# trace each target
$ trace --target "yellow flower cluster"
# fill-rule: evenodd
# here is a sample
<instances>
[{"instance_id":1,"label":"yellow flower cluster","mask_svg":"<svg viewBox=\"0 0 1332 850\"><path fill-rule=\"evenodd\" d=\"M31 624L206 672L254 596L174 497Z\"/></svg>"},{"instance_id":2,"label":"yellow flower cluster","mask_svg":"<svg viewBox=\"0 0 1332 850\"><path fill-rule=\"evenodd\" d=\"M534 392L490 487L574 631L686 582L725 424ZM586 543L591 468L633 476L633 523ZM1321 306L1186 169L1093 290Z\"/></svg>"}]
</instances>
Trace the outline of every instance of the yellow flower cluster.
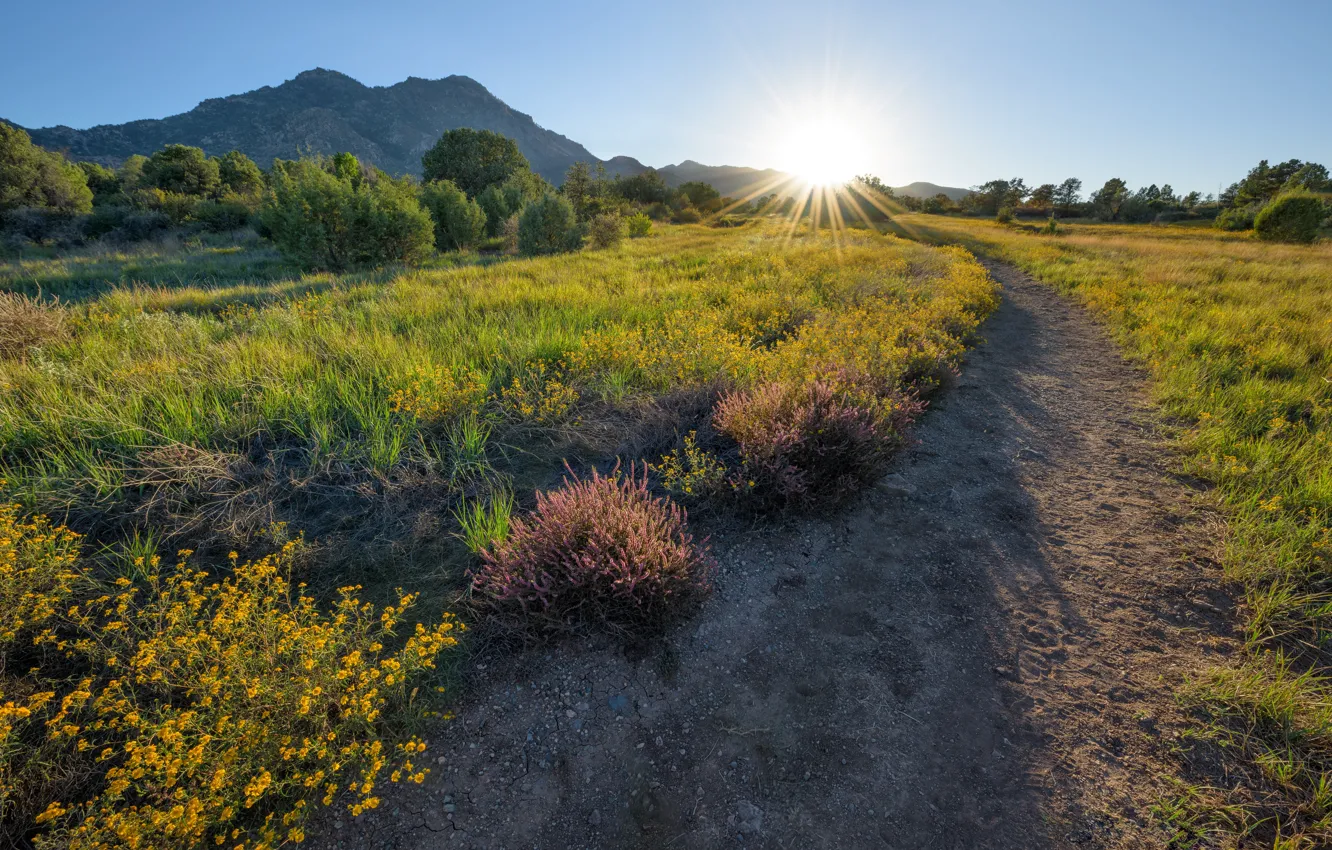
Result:
<instances>
[{"instance_id":1,"label":"yellow flower cluster","mask_svg":"<svg viewBox=\"0 0 1332 850\"><path fill-rule=\"evenodd\" d=\"M670 492L686 496L703 496L717 492L725 483L726 467L717 457L697 445L696 432L692 431L684 439L682 449L678 448L661 458L660 462L649 467L660 477L663 486Z\"/></svg>"},{"instance_id":2,"label":"yellow flower cluster","mask_svg":"<svg viewBox=\"0 0 1332 850\"><path fill-rule=\"evenodd\" d=\"M289 583L288 572L299 540L260 560L242 562L235 554L222 579L190 566L188 550L170 570L151 557L139 583L124 578L72 606L68 589L77 578L96 586L79 568L72 535L41 520L20 521L14 508L0 513L6 599L19 600L5 609L9 633L32 630L66 670L80 665L87 674L71 683L61 673L32 669L25 680L3 680L12 697L0 702L0 803L11 820L10 801L24 802L22 832L43 829L34 841L39 848L146 848L215 845L236 848L269 848L301 840L310 802L344 798L354 815L378 805L375 789L382 780L422 782L427 771L416 763L426 744L415 738L393 745L382 738L385 719L417 698L416 682L456 640L462 625L448 614L431 627L407 618L418 597L399 592L397 602L379 609L358 599L358 587L343 588L330 611ZM61 764L61 773L81 780L56 784L44 772L19 769L29 763Z\"/></svg>"},{"instance_id":3,"label":"yellow flower cluster","mask_svg":"<svg viewBox=\"0 0 1332 850\"><path fill-rule=\"evenodd\" d=\"M747 383L763 369L769 353L753 346L751 339L725 326L721 313L696 309L671 311L657 326L637 326L625 323L612 324L588 333L583 337L579 348L569 356L569 366L575 374L590 377L609 374L619 374L635 385L663 391L710 384L718 381Z\"/></svg>"},{"instance_id":4,"label":"yellow flower cluster","mask_svg":"<svg viewBox=\"0 0 1332 850\"><path fill-rule=\"evenodd\" d=\"M44 518L21 519L16 505L0 505L0 649L16 640L21 631L39 626L53 616L71 596L78 573L75 567L78 548L78 535L62 526L54 526Z\"/></svg>"},{"instance_id":5,"label":"yellow flower cluster","mask_svg":"<svg viewBox=\"0 0 1332 850\"><path fill-rule=\"evenodd\" d=\"M388 397L393 412L409 415L422 422L434 424L444 423L466 412L476 412L486 397L486 385L481 376L471 369L464 368L456 372L438 365L417 367L412 373L400 380Z\"/></svg>"},{"instance_id":6,"label":"yellow flower cluster","mask_svg":"<svg viewBox=\"0 0 1332 850\"><path fill-rule=\"evenodd\" d=\"M565 419L579 398L579 393L574 387L562 380L558 373L563 371L563 364L553 370L540 360L528 366L522 374L515 375L510 385L502 390L500 396L500 406L505 413L518 419L545 425L555 424Z\"/></svg>"}]
</instances>

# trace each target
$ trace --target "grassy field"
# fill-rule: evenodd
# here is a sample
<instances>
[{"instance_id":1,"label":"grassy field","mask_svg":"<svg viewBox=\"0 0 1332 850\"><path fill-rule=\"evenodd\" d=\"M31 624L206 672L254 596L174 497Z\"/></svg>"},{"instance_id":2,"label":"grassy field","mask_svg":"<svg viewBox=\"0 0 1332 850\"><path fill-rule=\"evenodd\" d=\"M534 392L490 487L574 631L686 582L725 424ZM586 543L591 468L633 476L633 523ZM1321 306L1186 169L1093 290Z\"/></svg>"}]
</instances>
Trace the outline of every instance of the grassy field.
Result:
<instances>
[{"instance_id":1,"label":"grassy field","mask_svg":"<svg viewBox=\"0 0 1332 850\"><path fill-rule=\"evenodd\" d=\"M1259 242L1248 235L1170 226L1067 225L1055 235L1039 234L1037 226L1002 226L990 221L905 215L897 220L898 231L932 244L954 244L1009 262L1075 297L1102 317L1130 356L1150 371L1160 404L1180 425L1182 470L1213 483L1231 524L1224 566L1243 588L1248 657L1237 669L1201 671L1185 699L1199 714L1198 740L1224 755L1226 770L1213 787L1193 787L1176 808L1179 846L1226 841L1227 834L1282 848L1327 846L1332 838L1332 687L1327 677L1332 650L1332 314L1332 244L1292 246Z\"/></svg>"},{"instance_id":2,"label":"grassy field","mask_svg":"<svg viewBox=\"0 0 1332 850\"><path fill-rule=\"evenodd\" d=\"M775 436L763 412L828 415L828 433L890 447L892 429L955 367L972 333L996 303L994 284L968 253L866 232L788 236L785 227L759 221L741 228L678 227L612 249L533 259L470 255L443 256L426 267L337 276L293 274L259 243L164 245L141 251L30 257L0 267L0 478L0 601L13 615L0 621L0 826L10 839L42 833L54 844L166 846L213 839L260 848L299 838L307 803L348 796L354 813L377 806L376 783L420 778L409 718L429 708L418 690L439 685L435 656L454 647L460 626L445 611L466 588L464 571L538 488L555 488L565 469L659 459L678 448L668 481L684 499L719 467L687 433L706 430L720 395L752 448ZM764 459L791 484L780 452Z\"/></svg>"}]
</instances>

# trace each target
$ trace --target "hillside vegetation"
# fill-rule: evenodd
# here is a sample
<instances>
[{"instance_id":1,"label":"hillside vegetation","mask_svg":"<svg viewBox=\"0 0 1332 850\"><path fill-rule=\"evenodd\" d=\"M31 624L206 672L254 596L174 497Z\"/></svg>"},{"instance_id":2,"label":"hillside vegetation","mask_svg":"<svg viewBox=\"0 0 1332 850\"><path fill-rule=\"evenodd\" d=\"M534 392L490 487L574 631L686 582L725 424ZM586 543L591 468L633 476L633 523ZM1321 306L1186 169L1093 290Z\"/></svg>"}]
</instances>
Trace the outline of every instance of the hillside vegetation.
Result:
<instances>
[{"instance_id":1,"label":"hillside vegetation","mask_svg":"<svg viewBox=\"0 0 1332 850\"><path fill-rule=\"evenodd\" d=\"M0 269L0 326L32 328L0 349L0 476L7 507L0 516L0 596L9 601L0 650L0 826L6 838L56 846L272 846L299 839L310 808L339 801L355 814L378 806L377 785L424 777L414 720L435 710L461 627L451 614L541 631L607 625L621 631L659 624L708 592L711 562L673 499L720 509L822 508L874 478L924 399L955 366L974 330L995 304L994 284L969 254L866 232L789 236L788 227L758 220L743 228L671 227L609 249L520 260L456 255L412 267L344 275L295 273L266 248L157 245L139 252L14 261ZM554 574L566 604L548 606Z\"/></svg>"},{"instance_id":2,"label":"hillside vegetation","mask_svg":"<svg viewBox=\"0 0 1332 850\"><path fill-rule=\"evenodd\" d=\"M1190 780L1197 783L1174 810L1180 846L1241 835L1262 845L1286 848L1326 846L1332 838L1332 717L1328 635L1332 633L1332 245L1273 245L1242 235L1198 228L1062 225L1056 236L990 222L927 216L903 216L895 224L900 231L927 242L957 244L1016 265L1084 302L1104 319L1130 356L1151 372L1161 404L1180 424L1181 470L1212 483L1231 524L1225 555L1226 570L1244 589L1248 658L1238 666L1199 671L1184 699L1197 713L1199 725L1184 754L1195 768ZM1217 757L1225 771L1207 768Z\"/></svg>"}]
</instances>

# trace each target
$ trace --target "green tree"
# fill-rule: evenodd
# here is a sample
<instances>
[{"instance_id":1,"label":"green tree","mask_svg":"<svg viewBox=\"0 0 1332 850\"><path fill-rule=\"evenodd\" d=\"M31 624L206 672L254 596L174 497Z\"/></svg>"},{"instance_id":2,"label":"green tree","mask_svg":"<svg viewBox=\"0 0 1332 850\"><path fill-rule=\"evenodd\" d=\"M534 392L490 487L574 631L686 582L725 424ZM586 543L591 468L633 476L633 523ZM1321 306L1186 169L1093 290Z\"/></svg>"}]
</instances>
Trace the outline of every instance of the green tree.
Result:
<instances>
[{"instance_id":1,"label":"green tree","mask_svg":"<svg viewBox=\"0 0 1332 850\"><path fill-rule=\"evenodd\" d=\"M571 202L560 196L551 194L527 204L520 217L518 225L518 251L527 256L558 253L577 249L581 245L582 233L578 227Z\"/></svg>"},{"instance_id":2,"label":"green tree","mask_svg":"<svg viewBox=\"0 0 1332 850\"><path fill-rule=\"evenodd\" d=\"M519 149L515 141L492 131L461 128L447 131L422 158L424 181L450 180L471 197L476 197L489 186L503 183L517 172L530 171L530 165Z\"/></svg>"},{"instance_id":3,"label":"green tree","mask_svg":"<svg viewBox=\"0 0 1332 850\"><path fill-rule=\"evenodd\" d=\"M1260 211L1254 221L1254 229L1257 236L1263 240L1296 243L1311 243L1316 239L1320 225L1328 213L1324 203L1316 196L1301 189L1283 193Z\"/></svg>"},{"instance_id":4,"label":"green tree","mask_svg":"<svg viewBox=\"0 0 1332 850\"><path fill-rule=\"evenodd\" d=\"M416 196L416 187L406 180L396 180L380 174L354 184L352 179L334 175L331 161L317 158L282 163L273 169L271 190L260 215L262 226L283 255L303 268L339 271L354 267L417 262L428 256L434 248L434 224Z\"/></svg>"},{"instance_id":5,"label":"green tree","mask_svg":"<svg viewBox=\"0 0 1332 850\"><path fill-rule=\"evenodd\" d=\"M720 208L721 193L708 183L700 181L689 181L680 185L677 191L688 200L689 204L704 212L714 212Z\"/></svg>"},{"instance_id":6,"label":"green tree","mask_svg":"<svg viewBox=\"0 0 1332 850\"><path fill-rule=\"evenodd\" d=\"M1053 207L1054 201L1058 188L1055 184L1042 184L1032 191L1027 201L1028 206L1041 210L1049 210Z\"/></svg>"},{"instance_id":7,"label":"green tree","mask_svg":"<svg viewBox=\"0 0 1332 850\"><path fill-rule=\"evenodd\" d=\"M1081 199L1082 181L1077 178L1068 178L1058 185L1053 201L1059 210L1060 214L1067 217L1071 213L1074 206L1079 203Z\"/></svg>"},{"instance_id":8,"label":"green tree","mask_svg":"<svg viewBox=\"0 0 1332 850\"><path fill-rule=\"evenodd\" d=\"M207 158L202 149L178 144L171 144L152 154L143 165L143 185L160 189L164 192L199 197L210 197L216 193L220 185L219 165L217 161Z\"/></svg>"},{"instance_id":9,"label":"green tree","mask_svg":"<svg viewBox=\"0 0 1332 850\"><path fill-rule=\"evenodd\" d=\"M487 221L486 214L477 201L471 200L451 181L443 180L425 184L421 189L422 201L434 222L435 244L439 250L464 250L477 244L484 233ZM497 187L488 187L488 191Z\"/></svg>"},{"instance_id":10,"label":"green tree","mask_svg":"<svg viewBox=\"0 0 1332 850\"><path fill-rule=\"evenodd\" d=\"M103 205L113 201L121 195L119 180L115 171L97 163L84 161L76 164L84 173L88 187L93 193L94 204Z\"/></svg>"},{"instance_id":11,"label":"green tree","mask_svg":"<svg viewBox=\"0 0 1332 850\"><path fill-rule=\"evenodd\" d=\"M0 120L0 212L23 207L50 209L68 213L86 213L92 210L93 192L89 189L84 171L59 153L49 152L33 144L27 132Z\"/></svg>"},{"instance_id":12,"label":"green tree","mask_svg":"<svg viewBox=\"0 0 1332 850\"><path fill-rule=\"evenodd\" d=\"M579 161L570 166L566 173L564 181L559 190L562 195L568 199L573 207L576 218L581 221L587 219L589 207L595 193L595 183L591 169L586 162Z\"/></svg>"},{"instance_id":13,"label":"green tree","mask_svg":"<svg viewBox=\"0 0 1332 850\"><path fill-rule=\"evenodd\" d=\"M122 192L128 194L141 187L144 182L143 174L144 168L148 160L145 156L136 154L128 157L117 171L117 178Z\"/></svg>"},{"instance_id":14,"label":"green tree","mask_svg":"<svg viewBox=\"0 0 1332 850\"><path fill-rule=\"evenodd\" d=\"M1119 178L1111 178L1098 190L1091 194L1090 202L1099 218L1110 221L1117 221L1124 206L1130 198L1131 194L1125 181Z\"/></svg>"},{"instance_id":15,"label":"green tree","mask_svg":"<svg viewBox=\"0 0 1332 850\"><path fill-rule=\"evenodd\" d=\"M660 173L651 167L639 174L630 176L618 176L613 183L612 191L620 197L633 203L645 204L664 203L669 195L669 189Z\"/></svg>"},{"instance_id":16,"label":"green tree","mask_svg":"<svg viewBox=\"0 0 1332 850\"><path fill-rule=\"evenodd\" d=\"M486 218L485 229L486 236L493 238L499 235L504 222L516 211L510 209L504 190L499 185L488 186L476 199Z\"/></svg>"},{"instance_id":17,"label":"green tree","mask_svg":"<svg viewBox=\"0 0 1332 850\"><path fill-rule=\"evenodd\" d=\"M217 160L222 193L228 193L244 198L259 198L264 188L264 177L256 163L240 151L234 150L222 155Z\"/></svg>"}]
</instances>

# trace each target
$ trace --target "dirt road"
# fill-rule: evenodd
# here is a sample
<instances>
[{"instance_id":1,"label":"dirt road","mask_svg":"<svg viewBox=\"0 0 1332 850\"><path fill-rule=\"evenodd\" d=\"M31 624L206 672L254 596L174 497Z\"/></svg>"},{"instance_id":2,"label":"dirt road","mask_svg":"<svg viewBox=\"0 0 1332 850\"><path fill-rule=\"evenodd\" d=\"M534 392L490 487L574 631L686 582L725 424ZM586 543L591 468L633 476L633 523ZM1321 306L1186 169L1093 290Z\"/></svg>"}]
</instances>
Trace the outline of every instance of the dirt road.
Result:
<instances>
[{"instance_id":1,"label":"dirt road","mask_svg":"<svg viewBox=\"0 0 1332 850\"><path fill-rule=\"evenodd\" d=\"M1006 294L959 378L922 420L895 478L835 516L726 535L716 548L723 567L716 594L701 614L641 658L610 642L585 641L482 663L459 717L430 736L433 774L422 787L391 791L371 816L323 820L316 846L416 848L1000 848L1157 846L1161 838L1146 809L1162 790L1180 720L1170 694L1184 672L1231 645L1216 573L1205 556L1217 545L1217 528L1167 469L1169 458L1140 373L1125 364L1104 332L1070 302L1008 267L991 266Z\"/></svg>"}]
</instances>

